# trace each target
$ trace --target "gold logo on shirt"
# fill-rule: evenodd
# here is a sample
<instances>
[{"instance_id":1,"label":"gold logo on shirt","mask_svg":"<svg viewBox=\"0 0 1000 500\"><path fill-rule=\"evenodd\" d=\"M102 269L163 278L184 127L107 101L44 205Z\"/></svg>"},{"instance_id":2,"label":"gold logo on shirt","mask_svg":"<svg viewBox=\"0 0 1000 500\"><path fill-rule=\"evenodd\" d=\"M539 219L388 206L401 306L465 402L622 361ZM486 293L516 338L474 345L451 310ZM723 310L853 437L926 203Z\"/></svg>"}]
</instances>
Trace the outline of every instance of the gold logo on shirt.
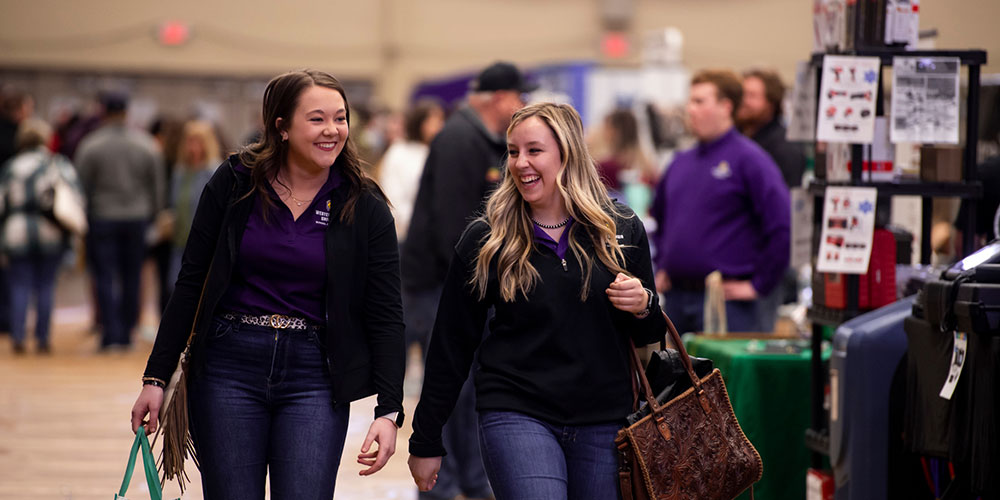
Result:
<instances>
[{"instance_id":1,"label":"gold logo on shirt","mask_svg":"<svg viewBox=\"0 0 1000 500\"><path fill-rule=\"evenodd\" d=\"M486 179L488 182L495 183L501 181L501 173L499 168L494 166L489 168L486 173Z\"/></svg>"},{"instance_id":2,"label":"gold logo on shirt","mask_svg":"<svg viewBox=\"0 0 1000 500\"><path fill-rule=\"evenodd\" d=\"M722 161L712 169L712 174L715 178L720 180L728 178L732 175L732 171L727 161Z\"/></svg>"}]
</instances>

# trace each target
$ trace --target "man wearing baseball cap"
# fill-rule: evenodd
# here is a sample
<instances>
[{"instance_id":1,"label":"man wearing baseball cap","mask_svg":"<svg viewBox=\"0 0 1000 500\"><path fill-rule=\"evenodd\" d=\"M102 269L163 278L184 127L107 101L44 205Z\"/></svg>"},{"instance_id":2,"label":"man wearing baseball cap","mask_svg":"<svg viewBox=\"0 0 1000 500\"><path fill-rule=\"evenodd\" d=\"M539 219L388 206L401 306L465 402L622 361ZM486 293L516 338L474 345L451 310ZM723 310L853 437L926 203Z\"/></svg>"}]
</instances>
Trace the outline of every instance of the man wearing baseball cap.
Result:
<instances>
[{"instance_id":1,"label":"man wearing baseball cap","mask_svg":"<svg viewBox=\"0 0 1000 500\"><path fill-rule=\"evenodd\" d=\"M403 287L404 316L407 324L407 343L420 342L425 354L446 272L457 242L468 222L482 209L486 196L500 181L506 147L505 133L514 113L525 105L523 95L536 89L512 63L497 62L482 70L470 83L467 104L455 111L432 142L422 175L411 222L401 256ZM470 378L463 390L452 417L443 429L445 446L449 453L444 459L437 484L432 491L419 493L419 499L451 499L461 494L470 499L492 497L479 454L474 394Z\"/></svg>"}]
</instances>

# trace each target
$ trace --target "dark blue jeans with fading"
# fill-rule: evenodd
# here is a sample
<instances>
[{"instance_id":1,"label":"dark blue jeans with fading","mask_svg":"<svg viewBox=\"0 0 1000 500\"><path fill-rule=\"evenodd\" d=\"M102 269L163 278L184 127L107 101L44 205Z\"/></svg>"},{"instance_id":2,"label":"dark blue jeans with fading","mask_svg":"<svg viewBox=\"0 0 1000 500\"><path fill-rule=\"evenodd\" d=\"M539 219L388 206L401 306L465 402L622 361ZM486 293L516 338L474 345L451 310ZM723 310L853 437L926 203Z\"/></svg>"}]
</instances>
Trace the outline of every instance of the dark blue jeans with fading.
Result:
<instances>
[{"instance_id":1,"label":"dark blue jeans with fading","mask_svg":"<svg viewBox=\"0 0 1000 500\"><path fill-rule=\"evenodd\" d=\"M40 346L48 346L53 304L54 288L61 261L62 252L52 254L37 254L10 257L8 270L10 307L8 308L10 321L10 332L15 343L23 343L26 339L26 320L31 298L34 294L36 305L35 337Z\"/></svg>"},{"instance_id":2,"label":"dark blue jeans with fading","mask_svg":"<svg viewBox=\"0 0 1000 500\"><path fill-rule=\"evenodd\" d=\"M704 297L704 291L696 291L672 289L665 293L663 309L677 329L680 334L703 331ZM731 300L725 302L726 313L729 332L760 332L764 331L761 325L760 313L757 301L741 301Z\"/></svg>"},{"instance_id":3,"label":"dark blue jeans with fading","mask_svg":"<svg viewBox=\"0 0 1000 500\"><path fill-rule=\"evenodd\" d=\"M506 411L482 411L479 416L479 432L484 464L497 500L614 500L619 498L617 450L614 445L614 438L621 427L620 423L569 426L552 424L518 412Z\"/></svg>"},{"instance_id":4,"label":"dark blue jeans with fading","mask_svg":"<svg viewBox=\"0 0 1000 500\"><path fill-rule=\"evenodd\" d=\"M270 497L278 499L332 499L348 426L349 403L334 403L321 329L279 330L215 318L204 344L196 354L205 358L188 387L191 430L200 462L205 499L264 499L265 477L270 474Z\"/></svg>"}]
</instances>

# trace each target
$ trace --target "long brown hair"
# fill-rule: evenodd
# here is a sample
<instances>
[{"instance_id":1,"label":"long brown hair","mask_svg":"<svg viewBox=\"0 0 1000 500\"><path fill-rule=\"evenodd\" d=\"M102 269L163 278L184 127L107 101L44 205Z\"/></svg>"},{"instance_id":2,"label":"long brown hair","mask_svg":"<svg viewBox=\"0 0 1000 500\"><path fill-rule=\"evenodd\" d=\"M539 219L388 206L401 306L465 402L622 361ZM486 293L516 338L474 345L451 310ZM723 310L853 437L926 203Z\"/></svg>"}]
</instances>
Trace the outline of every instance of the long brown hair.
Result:
<instances>
[{"instance_id":1,"label":"long brown hair","mask_svg":"<svg viewBox=\"0 0 1000 500\"><path fill-rule=\"evenodd\" d=\"M552 132L558 145L562 165L556 177L556 183L568 213L576 221L568 230L569 247L579 263L584 278L581 287L580 300L585 301L588 295L595 258L613 273L624 272L625 260L621 245L617 242L615 217L623 217L610 198L598 174L595 161L587 150L583 137L583 129L580 117L571 106L563 104L540 103L526 107L515 113L507 132L508 137L515 127L532 117L538 117ZM478 290L480 299L485 297L490 263L496 257L501 299L511 303L519 293L526 297L540 277L529 259L535 244L528 205L521 196L515 184L513 174L506 172L504 179L488 200L484 217L490 229L476 258L474 275L470 283ZM589 254L579 242L584 239L590 239L593 255Z\"/></svg>"},{"instance_id":2,"label":"long brown hair","mask_svg":"<svg viewBox=\"0 0 1000 500\"><path fill-rule=\"evenodd\" d=\"M325 87L338 91L344 100L347 120L350 124L350 106L343 85L332 75L319 71L306 69L286 73L273 78L265 89L262 106L263 132L260 140L244 148L239 154L240 161L251 170L253 189L259 196L265 216L274 205L267 189L287 160L288 144L280 139L282 130L276 123L281 117L283 126L289 124L302 92L313 86ZM331 168L339 168L345 180L350 186L347 200L340 214L340 221L352 222L357 201L365 191L374 191L384 199L384 195L378 185L364 171L350 132L346 142Z\"/></svg>"}]
</instances>

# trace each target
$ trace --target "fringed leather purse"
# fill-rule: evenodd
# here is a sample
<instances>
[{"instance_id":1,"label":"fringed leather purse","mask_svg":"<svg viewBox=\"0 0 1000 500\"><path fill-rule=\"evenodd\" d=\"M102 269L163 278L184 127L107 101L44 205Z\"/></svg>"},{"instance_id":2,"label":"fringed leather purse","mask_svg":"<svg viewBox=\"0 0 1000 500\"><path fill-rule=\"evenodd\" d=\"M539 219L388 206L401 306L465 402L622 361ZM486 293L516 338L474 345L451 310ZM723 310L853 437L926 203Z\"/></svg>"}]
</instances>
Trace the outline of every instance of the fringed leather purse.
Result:
<instances>
[{"instance_id":1,"label":"fringed leather purse","mask_svg":"<svg viewBox=\"0 0 1000 500\"><path fill-rule=\"evenodd\" d=\"M200 470L200 465L189 428L189 421L187 389L191 349L195 334L194 327L198 324L205 288L203 283L187 344L181 356L176 369L169 382L164 395L164 403L160 413L160 425L154 436L153 448L162 435L163 440L157 465L161 475L161 482L176 479L183 495L186 484L191 481L184 469L186 460L190 457ZM212 267L210 264L206 277L210 276Z\"/></svg>"}]
</instances>

